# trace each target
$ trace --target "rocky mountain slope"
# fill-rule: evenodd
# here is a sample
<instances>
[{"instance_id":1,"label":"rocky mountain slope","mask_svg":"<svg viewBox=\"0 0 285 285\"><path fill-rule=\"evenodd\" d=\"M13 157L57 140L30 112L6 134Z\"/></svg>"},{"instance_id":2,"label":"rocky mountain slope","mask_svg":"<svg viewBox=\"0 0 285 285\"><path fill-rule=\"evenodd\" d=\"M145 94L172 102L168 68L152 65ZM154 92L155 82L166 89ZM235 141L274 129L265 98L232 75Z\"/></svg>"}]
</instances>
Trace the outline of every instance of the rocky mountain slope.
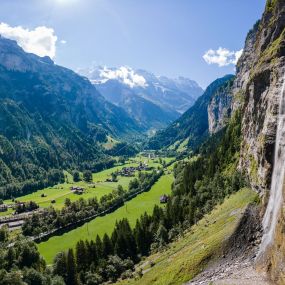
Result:
<instances>
[{"instance_id":1,"label":"rocky mountain slope","mask_svg":"<svg viewBox=\"0 0 285 285\"><path fill-rule=\"evenodd\" d=\"M148 148L155 149L166 148L172 145L176 145L176 149L181 144L187 140L187 146L193 150L208 136L209 132L217 131L219 129L226 123L225 117L231 114L228 107L222 107L223 115L216 112L216 108L214 105L225 100L224 97L228 98L231 91L231 85L232 85L234 76L228 75L224 77L216 80L211 84L208 87L204 93L189 110L184 113L181 117L164 130L158 132L155 136L151 138L148 144ZM224 115L224 108L228 111ZM213 122L217 119L220 122ZM209 123L211 127L209 131Z\"/></svg>"},{"instance_id":2,"label":"rocky mountain slope","mask_svg":"<svg viewBox=\"0 0 285 285\"><path fill-rule=\"evenodd\" d=\"M113 68L101 67L100 66L89 69L80 69L79 73L89 78L104 97L110 102L125 109L131 117L135 119L140 125L146 129L154 128L159 129L165 127L178 118L180 114L187 110L203 92L202 88L194 81L186 78L180 77L176 79L172 79L162 76L158 76L143 70L134 70L128 67Z\"/></svg>"},{"instance_id":3,"label":"rocky mountain slope","mask_svg":"<svg viewBox=\"0 0 285 285\"><path fill-rule=\"evenodd\" d=\"M203 132L196 132L196 138L200 138L208 132L214 133L220 130L227 121L230 116L240 109L242 116L241 148L238 168L245 174L252 188L259 192L262 202L261 210L259 214L263 219L263 234L255 262L256 266L268 273L274 284L285 284L285 241L284 228L285 224L284 215L285 198L284 183L285 170L284 155L284 140L285 132L284 128L285 76L285 2L281 0L268 0L261 20L257 22L249 33L246 39L244 51L237 65L236 79L231 79L231 83L217 95L213 95L205 102L208 114L201 117L194 116L199 119L199 127L204 122ZM151 147L160 147L164 144L169 145L190 135L189 146L193 143L193 128L195 121L187 120L201 101L199 101L177 121L164 131L158 133L150 142ZM204 119L208 117L208 124Z\"/></svg>"},{"instance_id":4,"label":"rocky mountain slope","mask_svg":"<svg viewBox=\"0 0 285 285\"><path fill-rule=\"evenodd\" d=\"M107 134L117 137L124 137L137 133L140 128L123 110L106 101L89 81L68 69L56 65L48 58L42 58L25 52L13 41L0 37L0 151L0 180L1 194L10 193L15 193L24 189L32 189L42 187L48 179L48 173L53 169L65 169L69 167L76 167L93 168L99 157L104 158L104 154L98 143L106 140Z\"/></svg>"},{"instance_id":5,"label":"rocky mountain slope","mask_svg":"<svg viewBox=\"0 0 285 285\"><path fill-rule=\"evenodd\" d=\"M234 84L234 95L233 110L240 106L243 111L242 146L240 164L240 168L246 172L253 188L257 189L261 194L264 199L264 211L265 211L269 196L279 198L268 203L268 207L271 207L272 212L268 213L271 218L271 222L273 225L273 218L278 218L276 228L272 229L273 236L270 243L260 257L260 266L265 267L270 273L272 278L276 284L284 284L285 269L284 240L285 242L284 227L284 213L282 209L284 202L282 193L276 193L278 187L273 187L270 191L270 186L272 179L272 173L274 162L277 168L278 157L281 157L284 150L284 145L281 139L281 145L277 145L277 125L282 123L283 117L279 115L283 112L282 106L284 94L285 54L285 3L281 0L268 0L266 4L266 8L262 18L250 32L247 38L244 53L238 63L237 68L237 77ZM284 167L279 169L280 173L280 179L279 184L283 185L284 177ZM284 130L278 128L278 135L283 136ZM275 155L275 162L274 159L274 150L279 150ZM264 229L266 235L268 230L266 226Z\"/></svg>"}]
</instances>

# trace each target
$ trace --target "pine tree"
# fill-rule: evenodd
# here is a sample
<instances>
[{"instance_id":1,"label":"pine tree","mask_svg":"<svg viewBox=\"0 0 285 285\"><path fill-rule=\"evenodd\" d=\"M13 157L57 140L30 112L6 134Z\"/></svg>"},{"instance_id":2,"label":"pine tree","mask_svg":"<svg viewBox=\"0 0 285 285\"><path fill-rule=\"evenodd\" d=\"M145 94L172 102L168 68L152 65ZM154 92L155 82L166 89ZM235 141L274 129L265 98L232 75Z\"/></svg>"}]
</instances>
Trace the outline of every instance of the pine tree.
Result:
<instances>
[{"instance_id":1,"label":"pine tree","mask_svg":"<svg viewBox=\"0 0 285 285\"><path fill-rule=\"evenodd\" d=\"M82 271L86 271L87 270L88 260L87 252L85 243L81 240L77 243L76 248L76 261L78 269L78 272Z\"/></svg>"},{"instance_id":2,"label":"pine tree","mask_svg":"<svg viewBox=\"0 0 285 285\"><path fill-rule=\"evenodd\" d=\"M106 234L104 234L102 246L102 253L104 258L106 258L113 253L113 246L111 241L108 235Z\"/></svg>"},{"instance_id":3,"label":"pine tree","mask_svg":"<svg viewBox=\"0 0 285 285\"><path fill-rule=\"evenodd\" d=\"M63 252L61 252L57 254L54 260L54 262L53 271L54 275L58 275L64 278L64 280L66 280L67 268L67 258L65 253Z\"/></svg>"},{"instance_id":4,"label":"pine tree","mask_svg":"<svg viewBox=\"0 0 285 285\"><path fill-rule=\"evenodd\" d=\"M67 255L67 271L66 284L69 285L78 285L79 283L78 281L77 268L74 256L73 249L69 249Z\"/></svg>"},{"instance_id":5,"label":"pine tree","mask_svg":"<svg viewBox=\"0 0 285 285\"><path fill-rule=\"evenodd\" d=\"M98 259L99 261L102 257L103 255L103 248L101 239L98 234L96 237L96 250Z\"/></svg>"}]
</instances>

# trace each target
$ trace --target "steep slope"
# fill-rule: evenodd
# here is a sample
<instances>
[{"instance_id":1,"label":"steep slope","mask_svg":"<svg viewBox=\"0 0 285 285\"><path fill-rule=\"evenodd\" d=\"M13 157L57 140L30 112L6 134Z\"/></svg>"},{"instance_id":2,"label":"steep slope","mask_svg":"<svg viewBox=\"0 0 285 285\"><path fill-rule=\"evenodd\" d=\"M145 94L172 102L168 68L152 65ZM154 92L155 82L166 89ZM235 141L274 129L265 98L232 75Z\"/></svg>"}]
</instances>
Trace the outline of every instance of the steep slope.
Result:
<instances>
[{"instance_id":1,"label":"steep slope","mask_svg":"<svg viewBox=\"0 0 285 285\"><path fill-rule=\"evenodd\" d=\"M263 223L264 232L257 261L260 266L266 269L270 274L274 284L284 284L285 268L284 240L285 242L284 227L285 223L284 218L284 182L285 169L284 164L284 117L285 57L285 4L283 0L268 0L261 20L257 22L247 37L243 54L238 63L236 79L233 85L233 96L232 111L241 108L243 116L242 121L242 145L239 167L247 176L252 187L260 192L263 202L262 214L265 213Z\"/></svg>"},{"instance_id":2,"label":"steep slope","mask_svg":"<svg viewBox=\"0 0 285 285\"><path fill-rule=\"evenodd\" d=\"M195 100L201 95L203 91L196 82L186 78L180 77L176 79L172 79L162 76L158 76L143 70L134 70L128 67L112 68L102 67L98 66L91 69L79 70L81 74L89 78L104 97L109 101L125 109L138 123L147 128L156 128L166 127L171 122L179 117L179 114L185 111L194 104ZM150 117L147 111L146 104L155 111ZM132 104L128 104L131 100Z\"/></svg>"},{"instance_id":3,"label":"steep slope","mask_svg":"<svg viewBox=\"0 0 285 285\"><path fill-rule=\"evenodd\" d=\"M17 195L21 192L33 191L35 189L58 181L62 175L57 175L51 170L71 167L90 168L95 170L99 156L103 162L107 157L103 154L98 142L106 141L106 135L110 134L114 136L127 136L140 129L135 122L127 115L125 111L109 103L102 97L88 80L67 69L57 66L48 58L41 58L32 54L25 53L14 41L0 38L0 163L1 173L0 178L1 196Z\"/></svg>"},{"instance_id":4,"label":"steep slope","mask_svg":"<svg viewBox=\"0 0 285 285\"><path fill-rule=\"evenodd\" d=\"M230 87L232 84L234 76L228 75L224 77L216 80L211 84L209 86L204 93L189 110L182 115L178 120L173 123L166 129L158 132L153 138L151 138L148 144L148 148L154 149L158 149L164 147L168 147L175 144L178 145L182 143L186 140L189 140L188 145L192 150L199 145L208 134L209 130L208 107L213 97L214 98L218 98L220 95L225 97L224 93L231 92Z\"/></svg>"},{"instance_id":5,"label":"steep slope","mask_svg":"<svg viewBox=\"0 0 285 285\"><path fill-rule=\"evenodd\" d=\"M160 285L173 284L178 285L183 284L192 279L205 268L209 259L215 258L222 254L223 248L229 237L233 234L242 218L244 212L248 205L253 202L256 197L256 193L249 189L244 189L232 195L214 210L207 215L181 237L169 245L165 250L155 253L139 264L137 270L141 269L144 274L141 278L134 279L118 282L115 284L126 285ZM199 280L196 284L208 285L213 280L208 280L208 282L202 282ZM252 285L255 283L247 283Z\"/></svg>"}]
</instances>

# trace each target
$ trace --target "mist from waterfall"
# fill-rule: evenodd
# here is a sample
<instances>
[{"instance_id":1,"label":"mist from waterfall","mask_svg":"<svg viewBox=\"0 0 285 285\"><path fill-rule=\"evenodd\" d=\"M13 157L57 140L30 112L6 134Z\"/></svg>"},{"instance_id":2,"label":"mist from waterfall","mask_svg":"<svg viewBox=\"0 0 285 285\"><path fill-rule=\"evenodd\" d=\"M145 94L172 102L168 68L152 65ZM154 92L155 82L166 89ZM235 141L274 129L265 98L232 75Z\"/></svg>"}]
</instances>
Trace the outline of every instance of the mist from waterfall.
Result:
<instances>
[{"instance_id":1,"label":"mist from waterfall","mask_svg":"<svg viewBox=\"0 0 285 285\"><path fill-rule=\"evenodd\" d=\"M275 148L274 163L271 183L270 196L266 211L263 220L263 226L264 232L261 243L259 253L261 254L265 252L268 247L272 244L280 210L282 205L282 195L284 179L285 171L285 75L284 73L283 83L280 96L279 113L277 123L277 128Z\"/></svg>"}]
</instances>

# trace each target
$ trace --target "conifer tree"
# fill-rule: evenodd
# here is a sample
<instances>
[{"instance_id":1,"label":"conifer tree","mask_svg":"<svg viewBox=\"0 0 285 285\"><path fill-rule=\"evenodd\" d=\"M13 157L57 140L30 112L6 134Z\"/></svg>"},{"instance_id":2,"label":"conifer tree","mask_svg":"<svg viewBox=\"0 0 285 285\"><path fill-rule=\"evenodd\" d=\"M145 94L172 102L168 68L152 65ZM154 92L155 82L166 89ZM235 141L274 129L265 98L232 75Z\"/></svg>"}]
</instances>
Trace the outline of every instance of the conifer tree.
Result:
<instances>
[{"instance_id":1,"label":"conifer tree","mask_svg":"<svg viewBox=\"0 0 285 285\"><path fill-rule=\"evenodd\" d=\"M77 268L74 256L73 249L69 249L67 255L67 271L66 284L69 285L78 285L79 283L78 281Z\"/></svg>"}]
</instances>

